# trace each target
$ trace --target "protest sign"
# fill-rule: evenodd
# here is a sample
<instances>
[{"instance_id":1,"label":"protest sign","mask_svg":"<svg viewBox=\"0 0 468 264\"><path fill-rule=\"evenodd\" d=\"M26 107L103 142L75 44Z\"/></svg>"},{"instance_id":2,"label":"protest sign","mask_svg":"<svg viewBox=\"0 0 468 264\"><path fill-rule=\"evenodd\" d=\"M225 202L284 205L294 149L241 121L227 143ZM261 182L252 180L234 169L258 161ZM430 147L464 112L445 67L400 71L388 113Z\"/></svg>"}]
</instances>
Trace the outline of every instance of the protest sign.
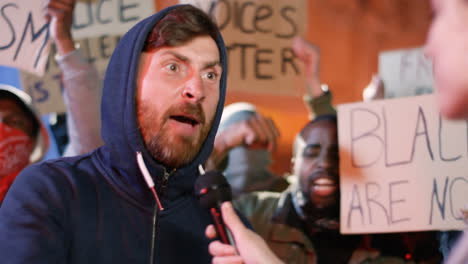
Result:
<instances>
[{"instance_id":1,"label":"protest sign","mask_svg":"<svg viewBox=\"0 0 468 264\"><path fill-rule=\"evenodd\" d=\"M299 0L280 0L276 1L264 0L213 0L209 1L195 0L181 0L181 3L189 3L199 7L204 10L215 19L221 31L228 50L229 63L228 86L229 91L237 91L283 95L294 95L306 85L301 63L294 55L291 48L294 36L303 36L306 29L307 19L307 1Z\"/></svg>"},{"instance_id":2,"label":"protest sign","mask_svg":"<svg viewBox=\"0 0 468 264\"><path fill-rule=\"evenodd\" d=\"M56 112L60 113L65 111L65 108L62 97L63 85L61 81L61 71L54 58L54 52L51 52L47 65L47 70L45 75L41 78L31 74L25 73L21 74L22 87L33 99L35 107L42 113ZM99 76L103 77L109 60L121 36L100 36L100 37L88 39L83 39L78 42L86 58L95 66L99 73Z\"/></svg>"},{"instance_id":3,"label":"protest sign","mask_svg":"<svg viewBox=\"0 0 468 264\"><path fill-rule=\"evenodd\" d=\"M460 211L467 204L466 196L468 190L468 121L447 121L440 117L434 95L419 96L363 103L347 104L338 106L339 145L340 149L341 233L350 233L401 232L423 230L463 229L466 225L463 221Z\"/></svg>"},{"instance_id":4,"label":"protest sign","mask_svg":"<svg viewBox=\"0 0 468 264\"><path fill-rule=\"evenodd\" d=\"M90 62L94 64L98 71L101 77L103 77L107 64L114 49L121 35L125 33L134 25L141 20L155 13L154 1L130 0L79 0L75 6L72 29L73 36L80 45L83 52ZM27 73L21 73L21 79L24 90L30 94L36 107L41 113L58 112L64 112L65 108L62 97L61 72L54 59L55 55L53 51L48 60L46 73L43 78L39 78Z\"/></svg>"},{"instance_id":5,"label":"protest sign","mask_svg":"<svg viewBox=\"0 0 468 264\"><path fill-rule=\"evenodd\" d=\"M2 34L0 41L0 61L2 65L14 67L39 75L43 75L49 51L49 34L48 25L42 13L42 1L18 0L0 1L0 31Z\"/></svg>"},{"instance_id":6,"label":"protest sign","mask_svg":"<svg viewBox=\"0 0 468 264\"><path fill-rule=\"evenodd\" d=\"M91 0L77 2L74 13L72 29L74 38L78 39L96 37L103 35L122 35L128 31L131 27L141 20L155 13L154 0Z\"/></svg>"},{"instance_id":7,"label":"protest sign","mask_svg":"<svg viewBox=\"0 0 468 264\"><path fill-rule=\"evenodd\" d=\"M433 86L432 65L429 59L425 57L422 48L416 48L412 49L381 52L379 56L379 74L383 80L385 85L385 98L393 98L433 93Z\"/></svg>"}]
</instances>

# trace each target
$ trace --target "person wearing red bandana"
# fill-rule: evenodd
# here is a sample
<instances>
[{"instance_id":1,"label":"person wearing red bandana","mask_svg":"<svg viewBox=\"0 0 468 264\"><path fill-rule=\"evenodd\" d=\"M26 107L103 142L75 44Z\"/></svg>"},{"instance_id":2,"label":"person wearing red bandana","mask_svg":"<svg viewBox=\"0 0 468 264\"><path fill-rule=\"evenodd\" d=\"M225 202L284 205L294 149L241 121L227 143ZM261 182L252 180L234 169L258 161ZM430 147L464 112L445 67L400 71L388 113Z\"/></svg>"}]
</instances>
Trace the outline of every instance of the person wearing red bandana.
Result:
<instances>
[{"instance_id":1,"label":"person wearing red bandana","mask_svg":"<svg viewBox=\"0 0 468 264\"><path fill-rule=\"evenodd\" d=\"M32 101L28 95L20 90L10 86L0 85L0 205L13 181L22 169L31 163L37 161L43 156L47 139L47 135L41 125L40 119L30 105Z\"/></svg>"}]
</instances>

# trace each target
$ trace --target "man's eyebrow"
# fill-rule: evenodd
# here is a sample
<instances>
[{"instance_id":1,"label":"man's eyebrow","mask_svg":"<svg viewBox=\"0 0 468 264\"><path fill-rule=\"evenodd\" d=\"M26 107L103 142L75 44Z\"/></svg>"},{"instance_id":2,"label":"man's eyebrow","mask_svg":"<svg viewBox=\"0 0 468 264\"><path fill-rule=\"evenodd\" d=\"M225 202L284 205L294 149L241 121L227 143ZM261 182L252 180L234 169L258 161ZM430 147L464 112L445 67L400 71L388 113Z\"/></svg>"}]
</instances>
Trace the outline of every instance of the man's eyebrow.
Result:
<instances>
[{"instance_id":1,"label":"man's eyebrow","mask_svg":"<svg viewBox=\"0 0 468 264\"><path fill-rule=\"evenodd\" d=\"M218 66L222 68L221 64L219 60L217 60L210 62L206 63L204 67L203 67L204 69L211 68Z\"/></svg>"},{"instance_id":2,"label":"man's eyebrow","mask_svg":"<svg viewBox=\"0 0 468 264\"><path fill-rule=\"evenodd\" d=\"M307 147L312 148L320 147L323 146L319 143L310 143L305 146L307 149ZM332 148L339 148L339 145L337 144L330 144L329 147Z\"/></svg>"},{"instance_id":3,"label":"man's eyebrow","mask_svg":"<svg viewBox=\"0 0 468 264\"><path fill-rule=\"evenodd\" d=\"M304 147L307 148L319 148L322 146L318 143L310 143L312 144L308 144Z\"/></svg>"},{"instance_id":4,"label":"man's eyebrow","mask_svg":"<svg viewBox=\"0 0 468 264\"><path fill-rule=\"evenodd\" d=\"M184 62L186 62L190 61L189 58L186 57L176 52L170 51L166 51L161 55L171 55Z\"/></svg>"},{"instance_id":5,"label":"man's eyebrow","mask_svg":"<svg viewBox=\"0 0 468 264\"><path fill-rule=\"evenodd\" d=\"M183 55L173 51L166 51L161 55L171 55L184 62L190 62L190 59ZM216 66L220 66L222 68L221 64L219 60L213 60L215 61L207 62L203 67L203 69L211 68Z\"/></svg>"}]
</instances>

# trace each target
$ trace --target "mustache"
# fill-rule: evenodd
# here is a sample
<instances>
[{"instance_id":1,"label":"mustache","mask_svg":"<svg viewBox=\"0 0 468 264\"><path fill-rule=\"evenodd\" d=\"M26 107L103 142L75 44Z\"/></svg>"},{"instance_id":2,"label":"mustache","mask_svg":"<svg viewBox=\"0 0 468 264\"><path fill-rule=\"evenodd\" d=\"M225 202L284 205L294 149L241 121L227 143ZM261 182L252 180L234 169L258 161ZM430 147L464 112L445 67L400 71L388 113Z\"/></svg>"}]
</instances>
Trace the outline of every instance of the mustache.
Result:
<instances>
[{"instance_id":1,"label":"mustache","mask_svg":"<svg viewBox=\"0 0 468 264\"><path fill-rule=\"evenodd\" d=\"M169 119L171 116L180 115L186 115L190 116L194 118L201 124L205 124L206 122L206 116L200 104L183 103L182 105L175 105L170 107L166 112L164 116L165 120Z\"/></svg>"}]
</instances>

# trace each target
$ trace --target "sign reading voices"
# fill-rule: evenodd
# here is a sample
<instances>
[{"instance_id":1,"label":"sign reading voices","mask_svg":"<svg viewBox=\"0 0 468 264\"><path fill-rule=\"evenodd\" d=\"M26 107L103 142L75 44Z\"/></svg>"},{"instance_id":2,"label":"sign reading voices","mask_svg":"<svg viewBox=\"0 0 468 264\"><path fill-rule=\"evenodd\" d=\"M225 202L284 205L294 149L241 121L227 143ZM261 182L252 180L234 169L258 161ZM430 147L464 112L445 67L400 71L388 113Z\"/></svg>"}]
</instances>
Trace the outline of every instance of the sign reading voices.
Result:
<instances>
[{"instance_id":1,"label":"sign reading voices","mask_svg":"<svg viewBox=\"0 0 468 264\"><path fill-rule=\"evenodd\" d=\"M419 230L462 229L466 226L462 219L460 211L467 203L466 195L468 191L468 121L447 121L440 117L434 95L377 101L368 103L345 104L338 107L339 144L340 148L341 233L366 233L415 231Z\"/></svg>"},{"instance_id":2,"label":"sign reading voices","mask_svg":"<svg viewBox=\"0 0 468 264\"><path fill-rule=\"evenodd\" d=\"M306 29L307 19L307 1L299 0L279 0L275 1L267 0L213 0L209 1L195 0L180 0L181 3L189 3L199 7L207 12L217 23L221 31L228 50L229 61L228 86L230 91L238 91L286 95L293 95L301 87L306 86L300 63L292 52L292 39L296 36L303 36Z\"/></svg>"}]
</instances>

